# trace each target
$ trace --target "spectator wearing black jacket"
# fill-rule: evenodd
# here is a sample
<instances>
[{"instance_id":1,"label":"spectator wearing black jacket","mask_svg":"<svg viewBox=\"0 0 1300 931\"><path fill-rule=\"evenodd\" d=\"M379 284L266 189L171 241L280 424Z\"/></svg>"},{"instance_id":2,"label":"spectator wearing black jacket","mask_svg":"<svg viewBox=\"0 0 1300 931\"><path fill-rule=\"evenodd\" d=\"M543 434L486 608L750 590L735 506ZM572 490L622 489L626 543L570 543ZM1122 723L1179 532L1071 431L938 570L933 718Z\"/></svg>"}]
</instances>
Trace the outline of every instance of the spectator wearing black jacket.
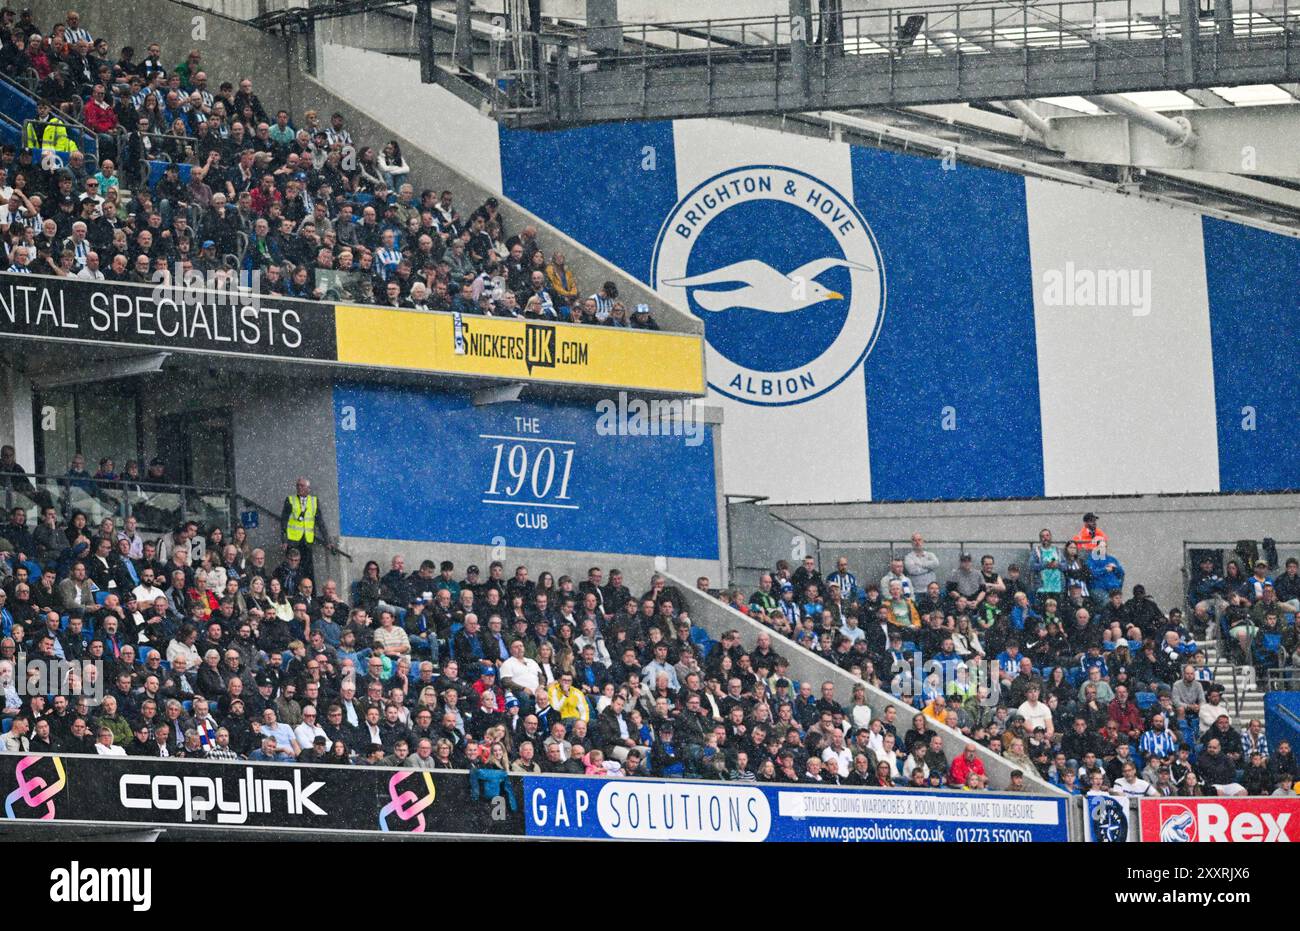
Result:
<instances>
[{"instance_id":1,"label":"spectator wearing black jacket","mask_svg":"<svg viewBox=\"0 0 1300 931\"><path fill-rule=\"evenodd\" d=\"M1218 795L1246 795L1244 788L1236 781L1236 765L1222 747L1218 738L1212 736L1206 743L1204 750L1197 759L1196 768L1202 782Z\"/></svg>"}]
</instances>

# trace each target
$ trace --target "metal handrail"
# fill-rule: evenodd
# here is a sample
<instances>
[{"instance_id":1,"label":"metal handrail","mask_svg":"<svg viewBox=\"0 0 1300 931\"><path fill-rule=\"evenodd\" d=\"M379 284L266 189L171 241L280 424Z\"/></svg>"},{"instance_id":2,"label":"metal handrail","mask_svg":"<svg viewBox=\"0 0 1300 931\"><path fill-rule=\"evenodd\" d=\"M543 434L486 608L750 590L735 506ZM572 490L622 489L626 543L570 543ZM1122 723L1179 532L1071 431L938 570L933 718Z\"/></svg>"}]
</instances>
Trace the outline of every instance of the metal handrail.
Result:
<instances>
[{"instance_id":1,"label":"metal handrail","mask_svg":"<svg viewBox=\"0 0 1300 931\"><path fill-rule=\"evenodd\" d=\"M36 89L25 85L16 80L9 75L0 72L0 81L8 85L32 100L33 106L40 100L40 96ZM91 137L96 137L96 131L88 127L79 117L60 112L60 118L70 127L76 128L84 135Z\"/></svg>"},{"instance_id":2,"label":"metal handrail","mask_svg":"<svg viewBox=\"0 0 1300 931\"><path fill-rule=\"evenodd\" d=\"M231 489L220 486L204 486L167 482L152 482L143 477L135 480L119 478L113 479L96 479L92 477L89 481L99 486L129 490L137 487L153 491L165 491L192 492L198 494L232 494ZM14 474L0 474L0 484L11 490L16 480L25 479L32 484L51 483L69 486L88 480L83 478L66 474L58 475L28 472L21 476Z\"/></svg>"},{"instance_id":3,"label":"metal handrail","mask_svg":"<svg viewBox=\"0 0 1300 931\"><path fill-rule=\"evenodd\" d=\"M74 136L74 131L80 135L78 150L88 152L91 159L98 163L99 144L98 135L93 131L79 126L68 119L66 114L59 113L59 124L63 126L65 133L74 143L79 142ZM45 127L51 125L51 121L37 118L28 118L23 120L21 128L20 144L25 148L29 129L33 127L39 127L35 134L39 143L43 136ZM45 150L44 146L38 145L30 148Z\"/></svg>"},{"instance_id":4,"label":"metal handrail","mask_svg":"<svg viewBox=\"0 0 1300 931\"><path fill-rule=\"evenodd\" d=\"M180 523L190 519L188 505L192 497L225 498L229 529L233 529L242 510L254 510L269 517L278 524L282 523L280 513L228 488L170 483L158 483L145 480L92 479L97 490L120 490L126 492L134 490L155 495L172 494L177 495ZM12 511L19 496L40 499L42 489L53 485L68 489L86 480L64 474L57 476L40 473L25 473L24 475L0 474L0 485L3 489L5 510ZM134 516L140 502L134 501L130 494L124 494L120 502L122 512L116 515L124 519ZM331 550L351 562L354 556L335 545L330 546ZM76 510L65 500L60 508L65 518ZM146 527L149 531L166 532L172 528L166 527ZM24 482L31 492L22 488Z\"/></svg>"},{"instance_id":5,"label":"metal handrail","mask_svg":"<svg viewBox=\"0 0 1300 931\"><path fill-rule=\"evenodd\" d=\"M1240 719L1242 703L1242 692L1238 682L1238 668L1235 662L1231 662L1231 657L1229 657L1230 663L1232 685L1233 689L1234 717L1239 720ZM1247 647L1247 659L1250 660L1250 653L1253 645Z\"/></svg>"},{"instance_id":6,"label":"metal handrail","mask_svg":"<svg viewBox=\"0 0 1300 931\"><path fill-rule=\"evenodd\" d=\"M1285 667L1268 671L1268 684L1267 691L1300 691L1300 668L1292 667ZM1300 727L1300 717L1297 717L1297 723Z\"/></svg>"}]
</instances>

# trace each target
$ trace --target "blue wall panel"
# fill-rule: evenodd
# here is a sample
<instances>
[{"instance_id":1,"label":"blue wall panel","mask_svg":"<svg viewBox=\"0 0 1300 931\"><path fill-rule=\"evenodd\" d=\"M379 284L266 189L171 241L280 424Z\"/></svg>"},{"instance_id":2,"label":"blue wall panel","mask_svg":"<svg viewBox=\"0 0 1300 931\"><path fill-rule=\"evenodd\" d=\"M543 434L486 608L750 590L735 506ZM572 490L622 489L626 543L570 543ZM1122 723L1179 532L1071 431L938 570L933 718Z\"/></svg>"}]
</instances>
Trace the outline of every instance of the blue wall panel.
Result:
<instances>
[{"instance_id":1,"label":"blue wall panel","mask_svg":"<svg viewBox=\"0 0 1300 931\"><path fill-rule=\"evenodd\" d=\"M1300 351L1300 240L1207 217L1203 222L1214 372L1221 491L1293 490L1300 487ZM1242 428L1249 415L1245 407L1254 410L1254 430Z\"/></svg>"},{"instance_id":2,"label":"blue wall panel","mask_svg":"<svg viewBox=\"0 0 1300 931\"><path fill-rule=\"evenodd\" d=\"M609 552L705 559L718 558L718 533L711 429L706 427L702 443L691 447L683 436L598 436L595 407L531 402L474 407L467 396L374 386L341 385L334 392L336 423L342 425L345 413L355 414L356 430L336 429L342 532L350 536L490 545L499 537L513 547Z\"/></svg>"},{"instance_id":3,"label":"blue wall panel","mask_svg":"<svg viewBox=\"0 0 1300 931\"><path fill-rule=\"evenodd\" d=\"M500 129L500 155L504 194L641 281L648 281L654 244L662 220L678 200L672 122L600 125L545 133L526 130ZM582 281L582 286L588 294L598 288L600 281Z\"/></svg>"},{"instance_id":4,"label":"blue wall panel","mask_svg":"<svg viewBox=\"0 0 1300 931\"><path fill-rule=\"evenodd\" d=\"M876 235L885 266L887 301L881 333L865 365L873 500L1042 496L1043 462L1031 266L1023 179L1014 175L962 165L947 171L935 160L854 147L852 151L855 201ZM955 429L945 429L944 408L950 408Z\"/></svg>"}]
</instances>

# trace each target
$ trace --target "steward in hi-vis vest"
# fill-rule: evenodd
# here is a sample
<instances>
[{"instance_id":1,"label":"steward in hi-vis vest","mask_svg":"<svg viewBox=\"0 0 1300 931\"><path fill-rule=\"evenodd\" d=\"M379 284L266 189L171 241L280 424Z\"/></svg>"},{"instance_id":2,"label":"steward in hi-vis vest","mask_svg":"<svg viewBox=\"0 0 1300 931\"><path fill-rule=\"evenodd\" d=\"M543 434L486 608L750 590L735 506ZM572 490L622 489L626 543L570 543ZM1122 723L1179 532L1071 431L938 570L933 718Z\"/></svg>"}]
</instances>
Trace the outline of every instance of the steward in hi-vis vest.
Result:
<instances>
[{"instance_id":1,"label":"steward in hi-vis vest","mask_svg":"<svg viewBox=\"0 0 1300 931\"><path fill-rule=\"evenodd\" d=\"M301 574L314 578L314 569L312 555L312 545L319 539L326 547L330 545L326 527L318 497L312 494L310 480L300 477L296 483L295 493L287 495L281 514L286 549L295 548L301 556Z\"/></svg>"}]
</instances>

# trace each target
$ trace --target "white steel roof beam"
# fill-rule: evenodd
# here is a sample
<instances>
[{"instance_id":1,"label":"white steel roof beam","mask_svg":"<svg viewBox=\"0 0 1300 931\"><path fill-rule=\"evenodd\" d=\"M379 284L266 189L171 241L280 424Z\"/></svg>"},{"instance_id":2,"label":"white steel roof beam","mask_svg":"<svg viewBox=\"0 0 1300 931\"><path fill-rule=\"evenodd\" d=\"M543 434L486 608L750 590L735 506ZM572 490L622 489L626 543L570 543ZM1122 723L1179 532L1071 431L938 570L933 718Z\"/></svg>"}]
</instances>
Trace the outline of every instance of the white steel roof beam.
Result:
<instances>
[{"instance_id":1,"label":"white steel roof beam","mask_svg":"<svg viewBox=\"0 0 1300 931\"><path fill-rule=\"evenodd\" d=\"M1170 145L1165 137L1147 124L1140 124L1126 115L1063 116L1051 118L1046 143L1076 161L1131 166L1155 169L1173 169L1295 179L1300 178L1300 112L1291 104L1185 110L1174 115L1172 122L1185 126L1196 145Z\"/></svg>"}]
</instances>

